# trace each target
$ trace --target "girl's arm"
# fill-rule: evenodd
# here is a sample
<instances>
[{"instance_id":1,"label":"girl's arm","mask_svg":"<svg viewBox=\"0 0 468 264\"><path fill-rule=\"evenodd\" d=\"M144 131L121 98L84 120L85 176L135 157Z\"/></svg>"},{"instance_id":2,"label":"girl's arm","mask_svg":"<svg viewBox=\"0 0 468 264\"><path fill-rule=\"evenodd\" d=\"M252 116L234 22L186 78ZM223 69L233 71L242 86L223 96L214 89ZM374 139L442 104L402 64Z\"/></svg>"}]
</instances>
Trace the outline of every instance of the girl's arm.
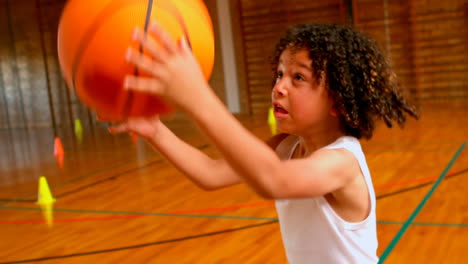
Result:
<instances>
[{"instance_id":1,"label":"girl's arm","mask_svg":"<svg viewBox=\"0 0 468 264\"><path fill-rule=\"evenodd\" d=\"M213 159L198 149L188 144L179 138L165 126L162 126L158 134L146 140L150 144L180 171L183 173L198 186L206 190L212 190L236 184L241 182L241 178L236 173L227 163L224 159Z\"/></svg>"},{"instance_id":2,"label":"girl's arm","mask_svg":"<svg viewBox=\"0 0 468 264\"><path fill-rule=\"evenodd\" d=\"M134 118L115 126L110 127L109 130L112 134L127 132L133 133L145 139L155 150L159 152L171 163L197 185L203 189L210 190L216 189L235 184L241 182L241 178L237 176L236 172L222 159L214 160L198 149L188 144L179 138L166 126L161 122L158 116L147 118Z\"/></svg>"}]
</instances>

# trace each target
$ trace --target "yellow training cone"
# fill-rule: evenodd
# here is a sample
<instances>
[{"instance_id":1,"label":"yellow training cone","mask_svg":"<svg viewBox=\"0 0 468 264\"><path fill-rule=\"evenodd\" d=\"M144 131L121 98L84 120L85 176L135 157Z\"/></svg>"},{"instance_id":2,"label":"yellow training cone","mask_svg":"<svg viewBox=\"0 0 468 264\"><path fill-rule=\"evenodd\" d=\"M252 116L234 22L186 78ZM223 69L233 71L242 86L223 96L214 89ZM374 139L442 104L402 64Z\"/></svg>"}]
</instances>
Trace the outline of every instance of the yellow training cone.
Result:
<instances>
[{"instance_id":1,"label":"yellow training cone","mask_svg":"<svg viewBox=\"0 0 468 264\"><path fill-rule=\"evenodd\" d=\"M276 119L274 115L274 111L272 107L269 108L268 117L268 123L270 127L270 130L272 135L276 135L277 133Z\"/></svg>"},{"instance_id":2,"label":"yellow training cone","mask_svg":"<svg viewBox=\"0 0 468 264\"><path fill-rule=\"evenodd\" d=\"M77 119L75 120L74 129L75 135L79 143L81 144L83 139L83 130L81 122L79 119Z\"/></svg>"},{"instance_id":3,"label":"yellow training cone","mask_svg":"<svg viewBox=\"0 0 468 264\"><path fill-rule=\"evenodd\" d=\"M42 175L39 179L38 198L37 204L39 204L42 210L45 219L49 227L51 227L53 223L53 205L56 200L53 197L47 182L46 178Z\"/></svg>"},{"instance_id":4,"label":"yellow training cone","mask_svg":"<svg viewBox=\"0 0 468 264\"><path fill-rule=\"evenodd\" d=\"M41 209L43 213L44 218L49 228L53 226L53 205L52 203L50 204L40 204Z\"/></svg>"}]
</instances>

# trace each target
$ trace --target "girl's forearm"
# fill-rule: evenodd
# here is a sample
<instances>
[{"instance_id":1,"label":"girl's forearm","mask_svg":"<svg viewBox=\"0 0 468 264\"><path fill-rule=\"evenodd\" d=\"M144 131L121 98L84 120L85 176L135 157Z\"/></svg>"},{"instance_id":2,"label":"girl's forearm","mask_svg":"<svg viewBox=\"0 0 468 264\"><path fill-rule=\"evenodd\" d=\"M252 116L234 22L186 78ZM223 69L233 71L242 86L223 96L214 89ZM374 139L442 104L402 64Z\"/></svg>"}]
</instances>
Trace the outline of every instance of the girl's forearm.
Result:
<instances>
[{"instance_id":1,"label":"girl's forearm","mask_svg":"<svg viewBox=\"0 0 468 264\"><path fill-rule=\"evenodd\" d=\"M241 180L230 166L223 160L214 160L198 149L188 144L176 136L170 129L163 125L158 134L154 137L147 139L147 141L171 163L180 171L186 175L191 180L200 187L207 190L216 189L241 182Z\"/></svg>"}]
</instances>

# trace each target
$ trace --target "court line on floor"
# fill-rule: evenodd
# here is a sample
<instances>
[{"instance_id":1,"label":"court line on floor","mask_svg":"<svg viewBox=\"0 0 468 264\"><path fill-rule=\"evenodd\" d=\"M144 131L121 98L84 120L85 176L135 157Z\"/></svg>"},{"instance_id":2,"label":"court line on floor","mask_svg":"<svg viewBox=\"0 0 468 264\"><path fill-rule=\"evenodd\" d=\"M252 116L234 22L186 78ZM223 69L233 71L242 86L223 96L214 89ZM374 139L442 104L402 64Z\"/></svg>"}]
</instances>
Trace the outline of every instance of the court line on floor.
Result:
<instances>
[{"instance_id":1,"label":"court line on floor","mask_svg":"<svg viewBox=\"0 0 468 264\"><path fill-rule=\"evenodd\" d=\"M117 216L95 217L72 218L62 219L55 219L54 218L53 223L62 223L79 222L100 221L111 220L132 219L144 217L147 215L117 215ZM43 219L39 220L35 219L37 220L31 219L33 220L0 220L0 225L8 225L29 224L43 224L47 223L47 221Z\"/></svg>"},{"instance_id":2,"label":"court line on floor","mask_svg":"<svg viewBox=\"0 0 468 264\"><path fill-rule=\"evenodd\" d=\"M413 226L423 226L442 227L468 227L468 223L440 223L422 222L414 222L410 224ZM405 222L397 221L390 221L380 220L376 222L378 223L376 224L387 225L401 225L405 224Z\"/></svg>"},{"instance_id":3,"label":"court line on floor","mask_svg":"<svg viewBox=\"0 0 468 264\"><path fill-rule=\"evenodd\" d=\"M190 236L180 238L157 241L153 242L134 245L123 247L115 248L93 251L76 253L64 255L54 256L32 259L27 259L0 263L1 264L13 264L20 263L37 262L50 260L57 259L61 259L75 257L98 254L113 252L124 250L139 248L156 245L184 241L198 238L211 236L216 235L248 229L276 223L279 221L275 220L272 220L257 224L238 227L238 228L227 229L213 232L206 233ZM445 226L468 227L468 224L459 224L443 223L439 225ZM382 221L378 221L378 224L398 224L396 225L404 224L404 222ZM426 226L428 225L433 226L433 223L413 223L413 225L422 225Z\"/></svg>"},{"instance_id":4,"label":"court line on floor","mask_svg":"<svg viewBox=\"0 0 468 264\"><path fill-rule=\"evenodd\" d=\"M396 190L396 191L383 194L379 195L376 196L377 199L381 199L397 195L403 193L422 188L423 187L427 186L435 182L436 181L432 181L424 183L418 185L402 189ZM453 173L449 176L444 177L444 181L451 179L457 176L459 176L468 172L468 169L464 169L464 170Z\"/></svg>"},{"instance_id":5,"label":"court line on floor","mask_svg":"<svg viewBox=\"0 0 468 264\"><path fill-rule=\"evenodd\" d=\"M447 173L448 171L464 148L467 143L463 143L444 171L434 184L431 189L426 195L413 213L407 221L403 223L402 227L396 237L401 233L400 238L403 234L402 230L406 230L409 225L418 223L411 223L416 216L427 201L438 186ZM110 252L120 250L130 249L152 245L161 244L161 240L156 242L143 244L130 246L121 248L109 249L106 250L72 254L68 255L56 256L38 259L16 261L14 262L5 262L10 264L17 263L21 263L54 259L63 258L75 257L85 255L96 254ZM217 231L218 232L213 232L189 237L181 238L173 240L165 240L164 243L181 241L184 240L219 234L227 231ZM383 262L391 251L396 243L399 241L399 237L394 244L395 237L390 244L391 246L393 242L393 247L388 246L380 258L379 263L383 263ZM262 225L276 223L278 219L273 219L268 222L255 225L249 225L249 228L256 227ZM398 222L378 221L378 224L402 224ZM444 223L444 226L466 226L463 224L458 224ZM434 225L434 223L421 223L421 225ZM228 232L232 232L232 230L240 230L239 229L234 229L228 230ZM189 215L192 217L197 217L199 216ZM202 215L203 218L207 217L206 215ZM55 211L59 211L62 209L58 209ZM387 252L388 251L387 255L383 255ZM25 208L20 208L21 209L27 209ZM244 230L246 227L243 227ZM252 219L251 217L248 218Z\"/></svg>"},{"instance_id":6,"label":"court line on floor","mask_svg":"<svg viewBox=\"0 0 468 264\"><path fill-rule=\"evenodd\" d=\"M386 150L384 151L376 149L372 150L369 150L365 151L366 155L372 154L389 153L443 153L448 152L452 153L453 152L453 148L449 148L441 149L442 148L434 149L424 149L420 148L422 149L402 149Z\"/></svg>"},{"instance_id":7,"label":"court line on floor","mask_svg":"<svg viewBox=\"0 0 468 264\"><path fill-rule=\"evenodd\" d=\"M128 249L137 247L141 247L143 245L139 245L135 246L132 246L124 248L124 249ZM109 250L105 250L104 252L96 252L90 254L95 254L100 253L109 252ZM7 262L10 263L25 263L23 262ZM390 224L399 224L396 222L392 223ZM425 223L425 225L429 225L431 223ZM273 223L277 221L275 221L270 222ZM33 261L38 261L37 259ZM186 239L182 239L180 240L184 240ZM176 241L172 241L170 242L174 242ZM144 246L147 244L143 244ZM113 250L111 249L110 249L111 251ZM207 216L202 216L205 217ZM417 223L412 223L415 224ZM70 257L72 256L67 256ZM447 225L446 223L445 225ZM451 225L453 225L452 223ZM193 238L195 238L194 236ZM180 241L179 239L178 241ZM28 262L30 262L29 260Z\"/></svg>"},{"instance_id":8,"label":"court line on floor","mask_svg":"<svg viewBox=\"0 0 468 264\"><path fill-rule=\"evenodd\" d=\"M145 212L117 211L95 210L77 209L53 208L54 212L82 213L98 214L121 215L141 215L150 216L173 217L200 218L227 219L253 220L269 220L267 221L277 220L277 218L267 217L240 216L218 215L189 214L177 214L167 213ZM35 211L41 211L41 208L35 207L8 207L0 207L0 210L12 210Z\"/></svg>"},{"instance_id":9,"label":"court line on floor","mask_svg":"<svg viewBox=\"0 0 468 264\"><path fill-rule=\"evenodd\" d=\"M151 215L113 215L115 216L95 217L72 218L58 219L54 219L54 223L62 223L81 222L100 221L119 220L123 220L140 218L149 216ZM410 225L417 226L422 226L445 227L468 227L468 223L449 223L427 222L414 222ZM39 219L33 220L0 220L0 225L8 225L31 224L46 224L48 221L42 219L38 220ZM380 225L402 225L406 222L396 221L378 220L376 223ZM261 218L248 219L251 220L265 220L267 219ZM270 221L278 221L278 218L270 218Z\"/></svg>"},{"instance_id":10,"label":"court line on floor","mask_svg":"<svg viewBox=\"0 0 468 264\"><path fill-rule=\"evenodd\" d=\"M66 181L63 183L51 186L50 189L53 190L83 179L98 175L99 174L106 172L112 169L127 165L128 164L136 161L133 159L131 160L123 161L123 162L113 166L97 170L78 177L70 179L71 180ZM0 204L0 208L8 205L9 204L21 201L26 198L31 197L37 196L37 193L30 193L26 195L25 195L15 198L9 200L2 204Z\"/></svg>"},{"instance_id":11,"label":"court line on floor","mask_svg":"<svg viewBox=\"0 0 468 264\"><path fill-rule=\"evenodd\" d=\"M277 221L278 219L274 217L265 217L243 216L215 215L186 214L164 213L140 212L109 211L86 210L80 209L55 209L53 210L59 212L80 213L103 214L113 215L114 216L96 217L75 218L67 219L57 219L53 221L58 223L63 222L81 222L90 221L109 220L126 219L137 218L147 216L174 217L197 218L229 219L240 220ZM462 223L441 223L419 222L415 222L414 225L439 226L468 227L468 224ZM6 221L0 221L0 224L34 224L45 223L45 220L13 220L9 221L5 220ZM41 211L41 208L19 207L6 207L0 209L4 209L32 211ZM406 223L404 222L379 220L376 224L389 224L398 225Z\"/></svg>"},{"instance_id":12,"label":"court line on floor","mask_svg":"<svg viewBox=\"0 0 468 264\"><path fill-rule=\"evenodd\" d=\"M161 158L146 164L135 167L126 171L125 172L110 176L90 184L83 186L81 186L75 190L66 192L66 195L59 194L55 198L60 198L67 195L74 193L101 183L124 175L126 173L130 172L162 162L165 159ZM106 172L119 167L124 166L132 162L136 162L139 160L131 160L125 161L114 166L109 167L105 168L77 177L56 185L50 187L51 190L53 190L67 185L96 175ZM23 199L30 197L37 196L37 193L33 193L15 198L10 200L6 200L3 204L0 204L0 208L12 203L24 201ZM195 147L201 150L208 148L211 145L207 144ZM153 158L159 156L155 154L144 158L146 159ZM31 200L25 200L29 202Z\"/></svg>"},{"instance_id":13,"label":"court line on floor","mask_svg":"<svg viewBox=\"0 0 468 264\"><path fill-rule=\"evenodd\" d=\"M145 247L157 245L177 242L217 235L222 234L229 233L242 230L264 226L277 223L276 219L256 224L242 226L240 227L211 232L195 235L178 238L158 241L140 244L108 249L76 253L69 254L32 259L16 260L18 261L1 262L0 264L11 264L33 262L45 261L49 260L60 259L90 255L106 253L125 250Z\"/></svg>"},{"instance_id":14,"label":"court line on floor","mask_svg":"<svg viewBox=\"0 0 468 264\"><path fill-rule=\"evenodd\" d=\"M114 166L95 171L79 177L72 179L60 184L52 186L50 190L53 190L86 178L97 175L118 167L123 166L132 162L136 161L132 159L132 160L125 161ZM105 178L93 183L83 186L81 186L75 190L66 192L67 193L57 195L56 198L61 198L68 195L75 193L106 181L116 179L115 175ZM3 202L3 204L0 204L0 208L9 204L17 202L34 202L36 201L24 199L31 196L35 196L38 194L34 193L35 194L30 194L12 199L0 199L0 202ZM138 169L150 166L164 160L165 159L160 159L145 165L139 166L129 170L123 173L118 173L117 177L124 176L123 175L128 172L131 172ZM195 148L197 148L201 150L210 147L209 143ZM144 158L147 159L158 156L156 153Z\"/></svg>"},{"instance_id":15,"label":"court line on floor","mask_svg":"<svg viewBox=\"0 0 468 264\"><path fill-rule=\"evenodd\" d=\"M119 172L118 174L110 176L111 177L106 177L97 181L80 187L73 190L62 193L55 196L55 198L62 198L71 194L76 193L80 191L97 185L110 180L114 180L119 177L124 176L125 174L133 172L138 170L141 169L153 166L153 165L161 163L165 161L165 160L166 159L162 158L133 168L127 170L123 172ZM202 150L210 147L209 143L201 146L196 147L197 149ZM61 187L70 183L68 183L57 186L53 188L56 188ZM149 157L153 157L155 156L151 156Z\"/></svg>"},{"instance_id":16,"label":"court line on floor","mask_svg":"<svg viewBox=\"0 0 468 264\"><path fill-rule=\"evenodd\" d=\"M375 189L384 189L397 186L402 186L409 185L426 180L429 180L429 182L408 188L398 190L392 193L383 194L383 195L376 196L376 199L380 199L395 195L401 193L420 188L429 185L434 182L433 179L437 179L437 175L436 177L430 176L432 177L425 177L411 180L407 181L399 182L392 184L384 185L380 188L376 185ZM269 206L274 206L274 201L269 202L263 202L252 204L244 204L232 205L224 207L204 208L200 209L188 210L183 210L171 212L176 214L179 213L198 213L214 211L222 211L239 209L246 208L258 207ZM446 180L453 177L461 175L468 172L468 168L462 170L454 172L449 173L445 178Z\"/></svg>"},{"instance_id":17,"label":"court line on floor","mask_svg":"<svg viewBox=\"0 0 468 264\"><path fill-rule=\"evenodd\" d=\"M437 176L432 176L428 177L424 177L400 182L392 183L384 185L375 186L375 190L387 189L395 187L399 187L414 184L420 182L429 181L422 184L407 188L398 190L387 194L377 195L377 199L385 198L409 191L417 189L429 185L434 182L433 180L437 179ZM117 175L113 175L89 184L80 187L76 189L55 195L55 198L62 198L65 196L78 192L82 190L105 182L116 178L122 176L126 173L131 172L139 168L142 168L157 164L163 161L163 159L160 159L141 166L137 168L135 168L122 172ZM229 209L219 208L214 208L200 209L199 208L200 212L205 211L219 211L232 209L236 209L244 207L255 207L251 205L232 205L227 207L225 207ZM4 206L5 205L15 202L21 202L32 203L37 201L33 200L22 199L18 200L6 199L0 199L0 202L5 202ZM462 174L468 172L468 168L462 170L450 173L446 175L445 179L449 179ZM209 147L209 145L201 146L200 149L204 149L204 147ZM55 186L54 188L62 187L60 186ZM187 212L197 211L195 210L191 210ZM268 204L264 205L268 207Z\"/></svg>"},{"instance_id":18,"label":"court line on floor","mask_svg":"<svg viewBox=\"0 0 468 264\"><path fill-rule=\"evenodd\" d=\"M419 183L427 181L432 182L436 180L437 180L438 176L431 176L429 177L425 177L414 179L399 182L376 186L375 189L376 190L386 189L394 187L405 186L410 185L415 183ZM459 171L448 173L445 178L453 177L455 175L462 174L468 171L468 167L466 169Z\"/></svg>"},{"instance_id":19,"label":"court line on floor","mask_svg":"<svg viewBox=\"0 0 468 264\"><path fill-rule=\"evenodd\" d=\"M108 180L121 176L129 172L142 168L153 165L160 162L162 160L157 160L147 164L126 171L98 181L81 187L75 190L67 192L63 194L60 194L56 197L62 197L64 196L101 183ZM167 216L174 214L180 216L181 213L196 212L217 211L226 210L237 209L247 207L254 207L259 205L236 205L223 208L212 208L195 210L174 212L166 215ZM394 193L386 194L382 196L378 196L377 198L383 198L400 193L406 191L412 190L418 188L428 185L429 183L418 185L418 186L403 190L400 190ZM55 187L56 188L81 179L84 177L82 176L77 178L76 178ZM450 173L452 174L446 178L453 176L458 175L467 171L468 169L458 172ZM396 183L400 185L409 184L415 181L416 180L411 180L413 181L409 183ZM204 145L199 147L201 149L210 146L208 145ZM15 207L6 207L2 204L0 207L0 210L2 205L6 209L10 208L10 209ZM417 180L429 179L428 177L424 177L426 178L416 179ZM208 216L207 217L217 218L220 216ZM91 175L84 175L88 177ZM20 207L24 210L26 208ZM58 211L62 209L55 209Z\"/></svg>"},{"instance_id":20,"label":"court line on floor","mask_svg":"<svg viewBox=\"0 0 468 264\"><path fill-rule=\"evenodd\" d=\"M442 181L450 169L466 146L466 142L463 142L449 162L437 180L432 186L412 213L402 226L398 232L384 251L379 258L379 264L384 262L390 254L403 235L416 217L429 199Z\"/></svg>"},{"instance_id":21,"label":"court line on floor","mask_svg":"<svg viewBox=\"0 0 468 264\"><path fill-rule=\"evenodd\" d=\"M217 211L222 211L239 209L248 208L253 208L267 206L272 206L274 205L274 201L265 201L267 202L263 202L251 204L244 204L234 205L222 207L207 208L190 210L182 210L170 212L172 214L186 214L199 213Z\"/></svg>"},{"instance_id":22,"label":"court line on floor","mask_svg":"<svg viewBox=\"0 0 468 264\"><path fill-rule=\"evenodd\" d=\"M191 210L181 210L168 213L163 216L169 216L173 215L176 216L207 212L216 211L222 211L238 209L247 208L252 208L264 206L271 206L275 203L267 201L268 202L263 202L251 204L232 205L230 206L214 208L207 208ZM395 195L424 187L433 183L432 180L431 182L422 184L390 193L382 195L376 197L377 200ZM97 213L120 214L125 214L125 212L105 211L98 211L86 210L80 211L80 209L54 209L57 211L67 210L67 212L88 213ZM39 208L17 207L6 207L0 207L0 209L25 210L35 210L39 211ZM450 178L461 175L468 172L468 168L457 172L450 173L452 175L444 177L446 181ZM129 215L144 215L148 213L134 212ZM224 217L218 216L210 216L213 218L222 218ZM29 221L27 220L16 220L19 221Z\"/></svg>"}]
</instances>

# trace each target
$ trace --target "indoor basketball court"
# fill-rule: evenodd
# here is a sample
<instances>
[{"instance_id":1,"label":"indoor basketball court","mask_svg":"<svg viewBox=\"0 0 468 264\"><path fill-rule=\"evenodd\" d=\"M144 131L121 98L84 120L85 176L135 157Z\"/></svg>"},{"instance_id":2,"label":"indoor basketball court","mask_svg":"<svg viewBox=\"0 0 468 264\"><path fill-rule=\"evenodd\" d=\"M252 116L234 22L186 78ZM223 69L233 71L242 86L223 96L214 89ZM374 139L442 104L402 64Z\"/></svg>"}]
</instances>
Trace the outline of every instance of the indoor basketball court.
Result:
<instances>
[{"instance_id":1,"label":"indoor basketball court","mask_svg":"<svg viewBox=\"0 0 468 264\"><path fill-rule=\"evenodd\" d=\"M265 200L243 184L214 191L201 190L142 140L126 134L112 135L106 130L110 124L97 121L94 112L88 109L66 85L61 73L57 55L57 28L65 0L1 0L0 8L0 263L287 263L273 200ZM404 128L388 128L380 121L371 140L361 142L371 172L377 200L377 228L380 263L464 263L468 252L468 200L465 191L468 187L468 139L467 36L468 2L452 0L428 4L424 1L361 0L311 1L205 0L213 22L216 50L211 86L240 122L260 139L267 140L271 135L268 119L271 85L267 51L288 25L305 22L322 22L352 25L372 36L388 54L398 76L418 108L420 120L409 118ZM185 115L176 112L163 118L164 123L180 138L212 157L221 157L215 147ZM52 222L49 226L43 209L38 203L39 193L48 189L53 197ZM60 139L63 162L58 162L56 137ZM47 189L38 187L41 175L47 179Z\"/></svg>"}]
</instances>

